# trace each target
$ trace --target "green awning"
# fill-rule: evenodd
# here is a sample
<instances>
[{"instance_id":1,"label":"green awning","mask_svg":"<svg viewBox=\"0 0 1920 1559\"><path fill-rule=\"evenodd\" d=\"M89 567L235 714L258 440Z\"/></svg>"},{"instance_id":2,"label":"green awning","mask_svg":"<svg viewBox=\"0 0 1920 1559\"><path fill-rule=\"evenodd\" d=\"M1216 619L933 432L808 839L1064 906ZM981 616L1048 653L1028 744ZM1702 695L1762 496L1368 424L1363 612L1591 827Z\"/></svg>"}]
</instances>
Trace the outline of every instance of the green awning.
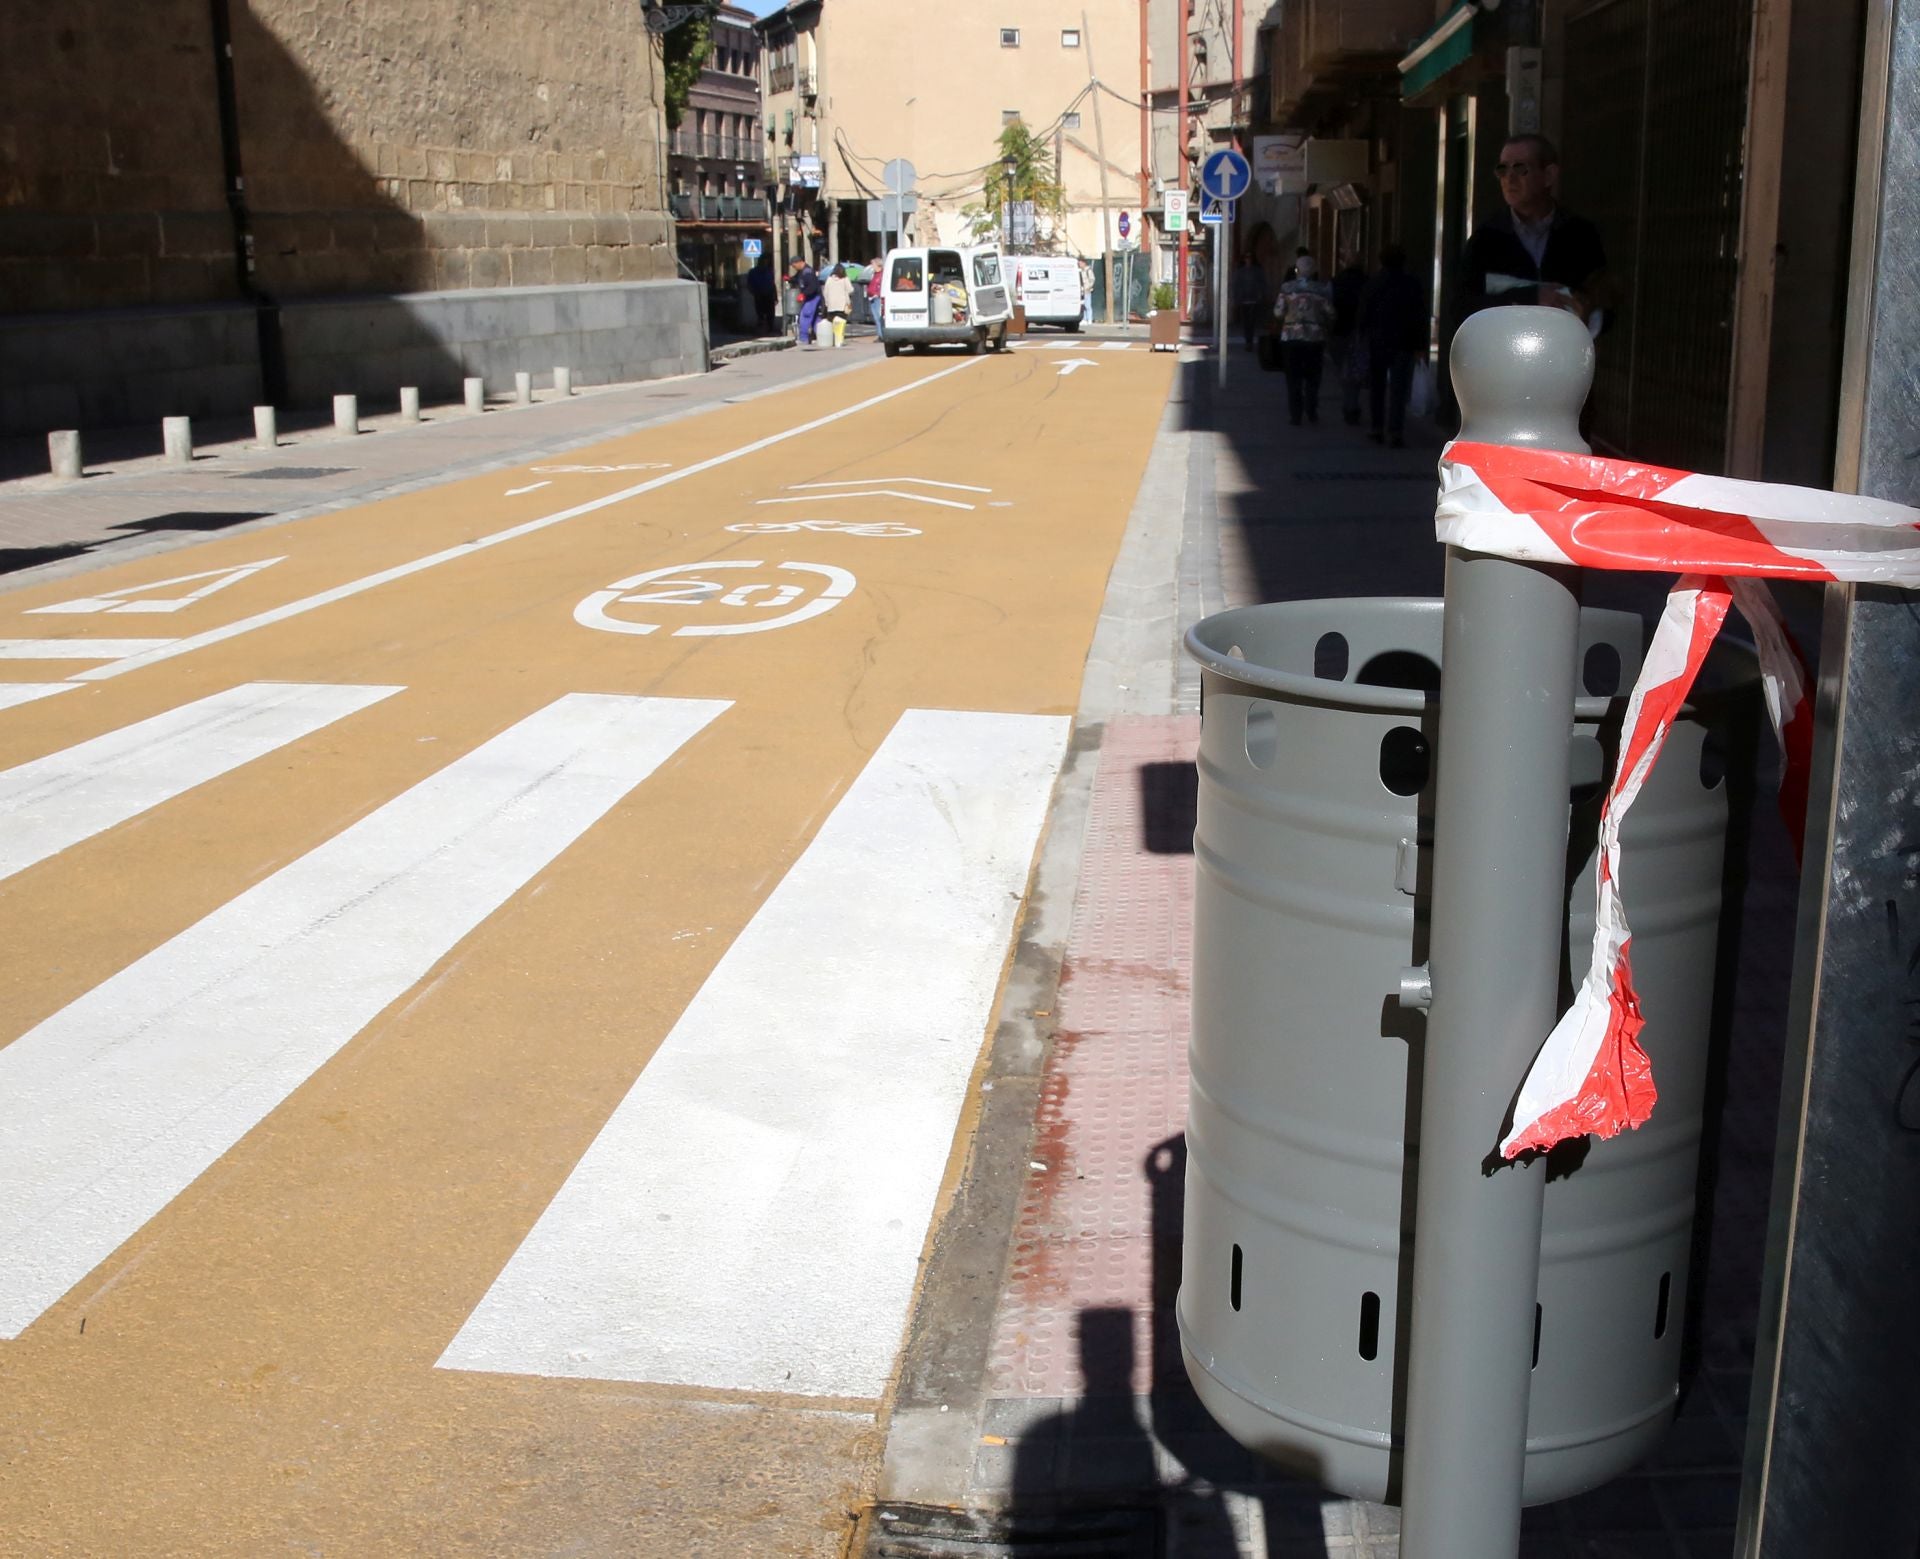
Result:
<instances>
[{"instance_id":1,"label":"green awning","mask_svg":"<svg viewBox=\"0 0 1920 1559\"><path fill-rule=\"evenodd\" d=\"M1469 59L1474 51L1473 19L1478 7L1476 0L1464 1L1420 39L1397 66L1401 74L1403 99L1416 96L1457 66Z\"/></svg>"}]
</instances>

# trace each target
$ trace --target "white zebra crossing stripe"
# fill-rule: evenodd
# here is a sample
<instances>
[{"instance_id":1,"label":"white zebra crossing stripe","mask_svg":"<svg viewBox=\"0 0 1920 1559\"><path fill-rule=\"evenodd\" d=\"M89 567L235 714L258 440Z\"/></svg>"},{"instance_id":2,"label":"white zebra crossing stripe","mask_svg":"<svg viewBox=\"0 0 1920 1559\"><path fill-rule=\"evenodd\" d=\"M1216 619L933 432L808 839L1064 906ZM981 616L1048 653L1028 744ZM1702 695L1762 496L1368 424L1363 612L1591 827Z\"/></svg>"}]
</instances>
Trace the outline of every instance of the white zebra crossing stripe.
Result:
<instances>
[{"instance_id":1,"label":"white zebra crossing stripe","mask_svg":"<svg viewBox=\"0 0 1920 1559\"><path fill-rule=\"evenodd\" d=\"M561 698L423 781L92 990L0 1051L0 1339L16 1335L193 1181L484 920L725 708L725 702L574 693Z\"/></svg>"},{"instance_id":2,"label":"white zebra crossing stripe","mask_svg":"<svg viewBox=\"0 0 1920 1559\"><path fill-rule=\"evenodd\" d=\"M398 687L268 683L247 683L0 773L0 880L180 794L400 691Z\"/></svg>"},{"instance_id":3,"label":"white zebra crossing stripe","mask_svg":"<svg viewBox=\"0 0 1920 1559\"><path fill-rule=\"evenodd\" d=\"M441 1367L873 1399L881 1395L903 1333L925 1234L996 993L1069 727L1065 718L909 710L720 963L440 1361Z\"/></svg>"},{"instance_id":4,"label":"white zebra crossing stripe","mask_svg":"<svg viewBox=\"0 0 1920 1559\"><path fill-rule=\"evenodd\" d=\"M53 683L0 683L0 710L31 702L70 690L73 684L57 682Z\"/></svg>"}]
</instances>

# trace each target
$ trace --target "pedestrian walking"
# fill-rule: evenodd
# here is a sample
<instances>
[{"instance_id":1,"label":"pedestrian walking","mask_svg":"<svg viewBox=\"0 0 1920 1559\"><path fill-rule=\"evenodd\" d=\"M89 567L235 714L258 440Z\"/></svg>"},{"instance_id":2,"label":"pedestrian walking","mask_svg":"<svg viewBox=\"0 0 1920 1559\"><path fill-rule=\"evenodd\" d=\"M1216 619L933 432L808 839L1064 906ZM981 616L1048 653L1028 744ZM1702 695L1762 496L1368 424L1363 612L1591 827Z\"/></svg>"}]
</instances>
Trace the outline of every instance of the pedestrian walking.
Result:
<instances>
[{"instance_id":1,"label":"pedestrian walking","mask_svg":"<svg viewBox=\"0 0 1920 1559\"><path fill-rule=\"evenodd\" d=\"M1361 300L1368 280L1365 268L1357 255L1349 254L1331 282L1335 318L1329 350L1341 379L1343 421L1351 427L1361 422L1361 400L1368 376L1368 354L1365 341L1358 329Z\"/></svg>"},{"instance_id":2,"label":"pedestrian walking","mask_svg":"<svg viewBox=\"0 0 1920 1559\"><path fill-rule=\"evenodd\" d=\"M1317 276L1317 265L1311 253L1301 248L1296 257L1292 278L1282 285L1274 310L1279 327L1287 391L1290 424L1318 423L1318 406L1326 344L1335 317L1331 287Z\"/></svg>"},{"instance_id":3,"label":"pedestrian walking","mask_svg":"<svg viewBox=\"0 0 1920 1559\"><path fill-rule=\"evenodd\" d=\"M763 254L748 273L747 283L761 336L773 334L777 295L777 289L771 258Z\"/></svg>"},{"instance_id":4,"label":"pedestrian walking","mask_svg":"<svg viewBox=\"0 0 1920 1559\"><path fill-rule=\"evenodd\" d=\"M1357 334L1366 349L1371 421L1371 440L1403 448L1405 420L1416 364L1424 357L1429 343L1430 313L1421 284L1407 272L1405 250L1396 244L1382 251L1380 271L1368 281L1359 306Z\"/></svg>"},{"instance_id":5,"label":"pedestrian walking","mask_svg":"<svg viewBox=\"0 0 1920 1559\"><path fill-rule=\"evenodd\" d=\"M1249 250L1243 252L1232 278L1231 298L1235 316L1240 325L1244 346L1250 352L1254 350L1258 331L1266 300L1266 278L1264 270Z\"/></svg>"},{"instance_id":6,"label":"pedestrian walking","mask_svg":"<svg viewBox=\"0 0 1920 1559\"><path fill-rule=\"evenodd\" d=\"M821 279L812 265L803 263L794 279L799 305L797 327L798 340L803 349L812 349L821 306Z\"/></svg>"},{"instance_id":7,"label":"pedestrian walking","mask_svg":"<svg viewBox=\"0 0 1920 1559\"><path fill-rule=\"evenodd\" d=\"M821 282L822 305L831 330L831 344L835 349L843 346L852 307L853 288L844 265L836 263L828 277Z\"/></svg>"},{"instance_id":8,"label":"pedestrian walking","mask_svg":"<svg viewBox=\"0 0 1920 1559\"><path fill-rule=\"evenodd\" d=\"M884 323L883 260L877 256L869 265L865 285L869 315L874 326L877 339L884 341Z\"/></svg>"},{"instance_id":9,"label":"pedestrian walking","mask_svg":"<svg viewBox=\"0 0 1920 1559\"><path fill-rule=\"evenodd\" d=\"M1487 306L1520 303L1562 307L1578 314L1596 336L1604 325L1607 300L1606 257L1600 233L1594 224L1558 205L1559 153L1546 137L1527 133L1506 140L1495 169L1506 208L1477 222L1463 252L1460 310L1462 318Z\"/></svg>"}]
</instances>

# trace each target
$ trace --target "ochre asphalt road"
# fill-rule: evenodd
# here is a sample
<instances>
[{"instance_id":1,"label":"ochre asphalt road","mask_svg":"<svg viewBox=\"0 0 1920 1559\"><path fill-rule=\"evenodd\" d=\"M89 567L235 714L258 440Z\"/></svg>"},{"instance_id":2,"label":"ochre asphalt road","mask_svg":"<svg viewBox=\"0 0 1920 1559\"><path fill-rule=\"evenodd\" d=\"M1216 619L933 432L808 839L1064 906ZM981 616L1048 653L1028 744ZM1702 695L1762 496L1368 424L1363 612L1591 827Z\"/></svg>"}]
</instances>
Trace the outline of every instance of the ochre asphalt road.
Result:
<instances>
[{"instance_id":1,"label":"ochre asphalt road","mask_svg":"<svg viewBox=\"0 0 1920 1559\"><path fill-rule=\"evenodd\" d=\"M874 1471L884 1397L652 1383L435 1367L702 986L908 709L1071 715L1107 576L1167 392L1172 364L1140 351L1030 352L888 363L548 460L0 596L0 640L174 640L167 656L0 660L0 683L73 682L63 693L0 708L0 768L11 770L249 683L402 689L97 828L0 880L0 1043L68 1022L73 1004L457 759L570 693L730 701L730 707L628 791L200 1172L0 1340L0 1552L11 1554L837 1554ZM261 615L661 477L668 483L271 621ZM173 611L34 611L83 599L172 601L269 557L275 561ZM757 623L802 607L851 574L844 598L820 615L766 632L687 636L675 627ZM622 580L664 568L604 610L650 635L583 626L575 612ZM65 780L21 803L60 825ZM645 1333L647 1274L635 1274L631 1327ZM135 587L191 573L206 577L140 595ZM0 1087L0 1137L18 1125Z\"/></svg>"}]
</instances>

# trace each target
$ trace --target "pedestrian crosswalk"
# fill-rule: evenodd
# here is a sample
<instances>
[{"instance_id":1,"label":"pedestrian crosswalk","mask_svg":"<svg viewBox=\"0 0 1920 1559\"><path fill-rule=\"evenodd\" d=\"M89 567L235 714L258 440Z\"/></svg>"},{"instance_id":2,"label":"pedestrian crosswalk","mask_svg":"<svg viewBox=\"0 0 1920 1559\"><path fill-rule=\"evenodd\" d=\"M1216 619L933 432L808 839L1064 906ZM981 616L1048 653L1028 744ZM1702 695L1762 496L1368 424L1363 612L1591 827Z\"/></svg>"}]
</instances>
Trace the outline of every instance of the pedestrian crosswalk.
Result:
<instances>
[{"instance_id":1,"label":"pedestrian crosswalk","mask_svg":"<svg viewBox=\"0 0 1920 1559\"><path fill-rule=\"evenodd\" d=\"M880 1395L904 1326L918 1264L1068 734L1063 717L907 710L706 980L547 1210L444 1348L443 1368L863 1397ZM527 715L212 911L0 1047L0 1339L17 1337L171 1203L614 807L647 805L646 780L704 733L725 731L729 701L573 692ZM171 800L405 692L393 686L263 683L237 686L0 773L0 880L142 815L162 826Z\"/></svg>"}]
</instances>

